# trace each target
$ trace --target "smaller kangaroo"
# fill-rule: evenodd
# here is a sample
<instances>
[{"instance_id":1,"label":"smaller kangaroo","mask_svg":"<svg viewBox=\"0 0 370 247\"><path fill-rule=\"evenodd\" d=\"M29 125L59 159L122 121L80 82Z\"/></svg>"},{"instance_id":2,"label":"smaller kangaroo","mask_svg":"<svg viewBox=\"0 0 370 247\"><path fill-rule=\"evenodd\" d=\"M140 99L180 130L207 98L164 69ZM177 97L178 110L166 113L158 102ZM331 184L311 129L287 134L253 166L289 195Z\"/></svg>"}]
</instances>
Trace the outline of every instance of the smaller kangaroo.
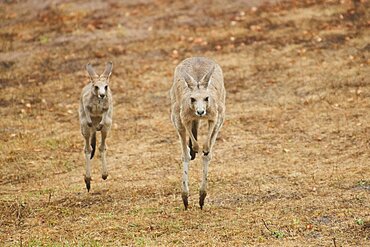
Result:
<instances>
[{"instance_id":1,"label":"smaller kangaroo","mask_svg":"<svg viewBox=\"0 0 370 247\"><path fill-rule=\"evenodd\" d=\"M90 161L94 156L96 145L96 132L101 130L101 143L99 149L101 157L102 167L102 178L105 180L108 176L106 161L106 138L112 124L113 104L111 91L109 87L109 78L112 72L113 65L112 62L108 62L103 73L99 76L95 71L90 63L86 64L86 69L90 77L90 83L83 88L81 95L79 109L79 116L81 131L85 141L84 149L86 166L86 172L84 178L88 193L90 189L91 176Z\"/></svg>"}]
</instances>

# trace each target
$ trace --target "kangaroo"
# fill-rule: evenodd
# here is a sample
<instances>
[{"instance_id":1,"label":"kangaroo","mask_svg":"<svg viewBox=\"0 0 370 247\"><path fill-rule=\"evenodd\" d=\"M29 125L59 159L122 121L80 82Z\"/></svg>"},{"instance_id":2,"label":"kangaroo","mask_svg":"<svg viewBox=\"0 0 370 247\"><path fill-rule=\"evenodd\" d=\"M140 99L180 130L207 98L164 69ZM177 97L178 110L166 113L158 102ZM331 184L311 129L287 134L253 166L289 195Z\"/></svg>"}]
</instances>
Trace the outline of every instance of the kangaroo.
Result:
<instances>
[{"instance_id":1,"label":"kangaroo","mask_svg":"<svg viewBox=\"0 0 370 247\"><path fill-rule=\"evenodd\" d=\"M218 133L223 125L225 114L225 104L226 92L224 87L223 74L221 67L211 59L203 57L192 57L184 60L175 68L173 85L170 90L171 106L171 119L174 126L177 131L181 145L183 166L182 189L182 199L186 211L188 207L189 186L188 175L189 162L195 158L200 149L197 139L200 119L208 122L208 131L206 139L202 147L203 157L203 172L199 195L199 205L202 210L207 193L207 185L208 167L212 157L213 149ZM188 145L186 139L189 135L189 140Z\"/></svg>"},{"instance_id":2,"label":"kangaroo","mask_svg":"<svg viewBox=\"0 0 370 247\"><path fill-rule=\"evenodd\" d=\"M90 160L94 157L96 145L96 132L101 130L101 143L99 149L101 157L102 167L102 179L107 179L108 175L106 160L106 140L108 132L111 128L112 122L113 107L112 94L109 85L109 78L112 72L113 65L112 62L108 62L103 73L99 76L95 71L90 63L86 65L86 69L90 77L90 83L83 88L81 95L79 109L79 116L81 131L85 141L84 151L85 155L86 172L85 173L84 178L87 190L90 191L91 173L90 164Z\"/></svg>"}]
</instances>

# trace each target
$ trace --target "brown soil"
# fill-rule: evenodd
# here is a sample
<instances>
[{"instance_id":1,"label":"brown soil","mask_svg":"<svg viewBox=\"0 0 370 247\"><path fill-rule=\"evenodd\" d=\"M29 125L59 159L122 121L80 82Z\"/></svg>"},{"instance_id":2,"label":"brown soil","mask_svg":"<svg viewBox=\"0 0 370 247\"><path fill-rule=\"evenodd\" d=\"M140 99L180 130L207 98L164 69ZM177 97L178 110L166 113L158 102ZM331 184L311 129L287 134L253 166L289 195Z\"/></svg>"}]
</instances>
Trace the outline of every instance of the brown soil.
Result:
<instances>
[{"instance_id":1,"label":"brown soil","mask_svg":"<svg viewBox=\"0 0 370 247\"><path fill-rule=\"evenodd\" d=\"M370 34L369 1L337 1L329 0L279 1L269 4L258 1L170 1L163 0L118 1L9 1L0 2L0 93L0 245L45 245L98 246L102 245L161 246L370 246ZM198 208L198 193L202 161L198 158L191 164L189 210L184 212L181 197L181 166L179 141L169 117L169 90L175 66L184 58L198 55L210 57L219 62L224 71L227 93L227 118L217 141L209 173L209 189L204 210ZM110 85L114 95L114 125L108 140L109 178L105 181L101 180L99 159L94 159L92 189L87 193L83 179L84 167L83 140L79 130L77 111L81 89L89 81L84 65L91 61L100 72L108 59L115 63Z\"/></svg>"}]
</instances>

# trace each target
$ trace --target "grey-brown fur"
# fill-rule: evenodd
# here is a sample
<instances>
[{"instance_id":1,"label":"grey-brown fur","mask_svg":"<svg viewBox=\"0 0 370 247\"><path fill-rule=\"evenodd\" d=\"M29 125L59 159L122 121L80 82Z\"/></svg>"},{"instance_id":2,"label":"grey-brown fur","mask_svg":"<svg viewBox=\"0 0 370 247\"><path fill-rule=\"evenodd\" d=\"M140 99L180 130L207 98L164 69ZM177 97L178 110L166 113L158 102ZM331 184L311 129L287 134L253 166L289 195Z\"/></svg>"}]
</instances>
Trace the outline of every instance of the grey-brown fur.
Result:
<instances>
[{"instance_id":1,"label":"grey-brown fur","mask_svg":"<svg viewBox=\"0 0 370 247\"><path fill-rule=\"evenodd\" d=\"M79 115L81 131L85 141L84 149L86 166L85 181L87 190L90 190L91 173L90 164L90 159L92 159L94 155L96 143L96 132L101 130L101 141L99 149L102 163L102 178L105 180L108 176L106 161L106 138L112 124L113 105L112 98L112 94L109 85L109 78L111 74L113 66L112 62L108 62L103 73L100 76L96 73L91 64L87 64L86 67L90 77L90 83L83 88L81 95L79 109Z\"/></svg>"},{"instance_id":2,"label":"grey-brown fur","mask_svg":"<svg viewBox=\"0 0 370 247\"><path fill-rule=\"evenodd\" d=\"M208 122L208 133L202 149L203 153L203 173L201 186L199 203L201 208L203 208L204 202L206 196L208 167L210 161L212 157L212 149L215 143L217 135L223 124L225 113L225 100L226 94L224 86L223 75L221 67L211 59L200 57L194 57L183 60L176 68L174 75L174 81L170 91L171 103L171 119L176 129L179 136L182 150L183 170L182 197L185 208L187 210L189 193L188 182L188 167L190 162L200 150L197 138L200 119ZM189 139L189 145L188 147L186 139L188 135Z\"/></svg>"}]
</instances>

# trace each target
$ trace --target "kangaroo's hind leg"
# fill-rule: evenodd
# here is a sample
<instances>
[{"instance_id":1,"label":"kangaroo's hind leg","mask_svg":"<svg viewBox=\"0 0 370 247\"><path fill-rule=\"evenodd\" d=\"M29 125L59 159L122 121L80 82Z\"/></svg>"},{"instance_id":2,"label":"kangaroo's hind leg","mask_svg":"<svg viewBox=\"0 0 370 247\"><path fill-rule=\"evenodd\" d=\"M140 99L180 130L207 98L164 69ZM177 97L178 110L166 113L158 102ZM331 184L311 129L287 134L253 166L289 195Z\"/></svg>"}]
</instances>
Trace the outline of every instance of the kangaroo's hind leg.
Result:
<instances>
[{"instance_id":1,"label":"kangaroo's hind leg","mask_svg":"<svg viewBox=\"0 0 370 247\"><path fill-rule=\"evenodd\" d=\"M87 126L83 127L82 128L82 134L84 138L85 142L84 150L85 158L85 173L84 178L87 190L88 190L88 193L90 189L91 175L91 171L90 162L92 150L91 145L91 138L92 136L90 132L90 128Z\"/></svg>"},{"instance_id":2,"label":"kangaroo's hind leg","mask_svg":"<svg viewBox=\"0 0 370 247\"><path fill-rule=\"evenodd\" d=\"M108 175L107 165L106 158L106 140L108 132L108 130L107 129L103 127L101 131L101 143L99 149L100 154L101 158L102 168L102 179L105 180L107 179Z\"/></svg>"}]
</instances>

